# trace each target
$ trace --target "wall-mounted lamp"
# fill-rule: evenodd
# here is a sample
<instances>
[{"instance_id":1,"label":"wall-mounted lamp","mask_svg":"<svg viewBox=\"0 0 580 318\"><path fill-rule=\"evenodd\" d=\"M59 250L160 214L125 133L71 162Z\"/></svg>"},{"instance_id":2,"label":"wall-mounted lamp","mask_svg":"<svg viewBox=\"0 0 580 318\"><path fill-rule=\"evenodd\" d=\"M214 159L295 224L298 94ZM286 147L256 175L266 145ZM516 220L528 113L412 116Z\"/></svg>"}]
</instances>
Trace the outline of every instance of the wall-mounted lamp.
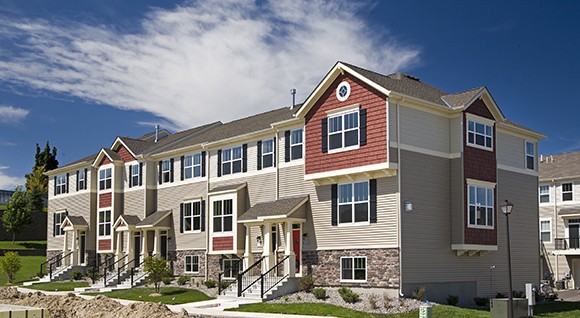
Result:
<instances>
[{"instance_id":1,"label":"wall-mounted lamp","mask_svg":"<svg viewBox=\"0 0 580 318\"><path fill-rule=\"evenodd\" d=\"M412 202L408 201L405 201L404 204L404 208L405 212L412 212L413 208L413 206Z\"/></svg>"},{"instance_id":2,"label":"wall-mounted lamp","mask_svg":"<svg viewBox=\"0 0 580 318\"><path fill-rule=\"evenodd\" d=\"M262 237L261 236L257 236L256 239L258 248L259 247L261 247L263 242L262 239Z\"/></svg>"},{"instance_id":3,"label":"wall-mounted lamp","mask_svg":"<svg viewBox=\"0 0 580 318\"><path fill-rule=\"evenodd\" d=\"M308 235L308 233L303 233L302 236L304 238L306 238Z\"/></svg>"},{"instance_id":4,"label":"wall-mounted lamp","mask_svg":"<svg viewBox=\"0 0 580 318\"><path fill-rule=\"evenodd\" d=\"M172 237L171 236L167 236L167 240L170 241L172 240Z\"/></svg>"}]
</instances>

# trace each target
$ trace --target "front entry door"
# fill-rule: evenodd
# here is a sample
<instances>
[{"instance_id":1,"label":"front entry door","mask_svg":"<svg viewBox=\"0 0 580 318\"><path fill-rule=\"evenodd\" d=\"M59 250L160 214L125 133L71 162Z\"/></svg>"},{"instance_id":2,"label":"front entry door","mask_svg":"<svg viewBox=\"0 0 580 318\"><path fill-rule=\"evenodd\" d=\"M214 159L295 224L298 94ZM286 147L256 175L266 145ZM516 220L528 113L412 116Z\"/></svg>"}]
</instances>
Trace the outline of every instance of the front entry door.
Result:
<instances>
[{"instance_id":1,"label":"front entry door","mask_svg":"<svg viewBox=\"0 0 580 318\"><path fill-rule=\"evenodd\" d=\"M161 258L166 259L167 259L167 235L162 235L161 238L161 244L160 248Z\"/></svg>"},{"instance_id":2,"label":"front entry door","mask_svg":"<svg viewBox=\"0 0 580 318\"><path fill-rule=\"evenodd\" d=\"M300 243L301 237L300 225L298 224L293 224L292 236L293 248L295 254L296 260L296 273L300 273L301 271L301 256L300 258L301 253L300 249L301 245Z\"/></svg>"},{"instance_id":3,"label":"front entry door","mask_svg":"<svg viewBox=\"0 0 580 318\"><path fill-rule=\"evenodd\" d=\"M137 232L134 237L134 265L135 267L139 265L137 264L140 264L141 243L141 238L139 234Z\"/></svg>"},{"instance_id":4,"label":"front entry door","mask_svg":"<svg viewBox=\"0 0 580 318\"><path fill-rule=\"evenodd\" d=\"M569 224L569 232L570 248L580 248L580 224Z\"/></svg>"},{"instance_id":5,"label":"front entry door","mask_svg":"<svg viewBox=\"0 0 580 318\"><path fill-rule=\"evenodd\" d=\"M79 245L80 243L79 250L80 255L79 259L79 263L81 264L85 264L86 243L86 232L81 232L80 236Z\"/></svg>"}]
</instances>

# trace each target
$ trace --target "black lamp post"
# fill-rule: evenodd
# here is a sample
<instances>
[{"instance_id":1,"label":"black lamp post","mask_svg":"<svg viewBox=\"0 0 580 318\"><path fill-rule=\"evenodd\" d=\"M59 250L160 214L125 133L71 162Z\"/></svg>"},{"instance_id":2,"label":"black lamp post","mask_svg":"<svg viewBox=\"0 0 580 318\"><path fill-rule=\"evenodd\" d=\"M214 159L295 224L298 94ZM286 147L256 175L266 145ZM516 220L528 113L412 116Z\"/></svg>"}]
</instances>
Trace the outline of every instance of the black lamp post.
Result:
<instances>
[{"instance_id":1,"label":"black lamp post","mask_svg":"<svg viewBox=\"0 0 580 318\"><path fill-rule=\"evenodd\" d=\"M508 317L513 318L513 305L512 282L511 259L510 243L509 226L509 215L512 210L514 205L507 200L506 199L504 204L500 205L502 211L506 216L507 240L508 264L509 287L508 296Z\"/></svg>"}]
</instances>

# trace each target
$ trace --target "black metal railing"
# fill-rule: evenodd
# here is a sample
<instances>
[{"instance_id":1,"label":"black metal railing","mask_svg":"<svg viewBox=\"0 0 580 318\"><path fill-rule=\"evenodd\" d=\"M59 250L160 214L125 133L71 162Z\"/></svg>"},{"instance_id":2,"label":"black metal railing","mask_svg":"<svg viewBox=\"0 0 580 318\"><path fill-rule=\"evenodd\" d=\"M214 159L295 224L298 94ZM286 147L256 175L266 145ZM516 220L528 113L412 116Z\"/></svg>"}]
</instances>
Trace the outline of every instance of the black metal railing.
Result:
<instances>
[{"instance_id":1,"label":"black metal railing","mask_svg":"<svg viewBox=\"0 0 580 318\"><path fill-rule=\"evenodd\" d=\"M556 238L555 241L555 249L558 250L579 249L580 247L580 238Z\"/></svg>"},{"instance_id":2,"label":"black metal railing","mask_svg":"<svg viewBox=\"0 0 580 318\"><path fill-rule=\"evenodd\" d=\"M261 271L261 265L265 257L262 257L241 273L238 273L237 278L237 293L240 298L242 294L256 283L260 278L262 274Z\"/></svg>"},{"instance_id":3,"label":"black metal railing","mask_svg":"<svg viewBox=\"0 0 580 318\"><path fill-rule=\"evenodd\" d=\"M265 294L273 288L284 279L290 275L286 274L282 276L278 276L279 271L284 269L282 265L291 255L287 255L274 266L261 276L261 298L263 298Z\"/></svg>"},{"instance_id":4,"label":"black metal railing","mask_svg":"<svg viewBox=\"0 0 580 318\"><path fill-rule=\"evenodd\" d=\"M135 270L136 268L140 268L145 262L145 261L146 258L144 256L140 263L130 268L130 286L133 287L134 287L134 283L137 279L138 280L146 275L147 275L147 273L143 271L143 274L136 279L135 278Z\"/></svg>"},{"instance_id":5,"label":"black metal railing","mask_svg":"<svg viewBox=\"0 0 580 318\"><path fill-rule=\"evenodd\" d=\"M44 268L44 266L53 262L58 262L60 263L62 259L61 257L63 253L61 252L60 252L46 261L40 264L39 278L40 277L44 275L43 266Z\"/></svg>"},{"instance_id":6,"label":"black metal railing","mask_svg":"<svg viewBox=\"0 0 580 318\"><path fill-rule=\"evenodd\" d=\"M58 274L65 270L65 268L60 268L60 270L56 271L53 271L53 267L55 270L58 268L62 266L62 261L74 253L72 251L64 255L61 254L63 253L58 254L62 257L57 257L56 260L55 260L48 264L48 267L49 281L52 281L53 276Z\"/></svg>"},{"instance_id":7,"label":"black metal railing","mask_svg":"<svg viewBox=\"0 0 580 318\"><path fill-rule=\"evenodd\" d=\"M134 259L125 263L124 265L117 267L117 283L120 283L121 281L121 275L124 271L128 271L129 269L129 265L131 265L134 261ZM126 270L123 270L124 269Z\"/></svg>"},{"instance_id":8,"label":"black metal railing","mask_svg":"<svg viewBox=\"0 0 580 318\"><path fill-rule=\"evenodd\" d=\"M223 291L227 290L227 288L237 281L238 274L240 271L242 263L240 259L235 259L237 260L233 260L233 264L228 268L224 268L224 271L218 272L218 295L221 295ZM225 276L226 272L229 272L227 277Z\"/></svg>"},{"instance_id":9,"label":"black metal railing","mask_svg":"<svg viewBox=\"0 0 580 318\"><path fill-rule=\"evenodd\" d=\"M99 263L97 259L96 263L97 262L96 266L93 266L92 269L92 276L91 278L93 283L95 283L96 279L98 279L97 275L99 274L102 266L106 266L106 265L108 262L109 255L105 255L105 259L104 261ZM105 278L103 279L106 279L106 268L105 271Z\"/></svg>"},{"instance_id":10,"label":"black metal railing","mask_svg":"<svg viewBox=\"0 0 580 318\"><path fill-rule=\"evenodd\" d=\"M117 278L114 274L115 268L118 268L119 266L118 264L122 261L128 257L128 255L125 255L113 263L112 264L108 264L105 268L104 281L104 286L107 286L107 284ZM109 279L107 280L106 276L109 276ZM107 275L108 272L111 275Z\"/></svg>"}]
</instances>

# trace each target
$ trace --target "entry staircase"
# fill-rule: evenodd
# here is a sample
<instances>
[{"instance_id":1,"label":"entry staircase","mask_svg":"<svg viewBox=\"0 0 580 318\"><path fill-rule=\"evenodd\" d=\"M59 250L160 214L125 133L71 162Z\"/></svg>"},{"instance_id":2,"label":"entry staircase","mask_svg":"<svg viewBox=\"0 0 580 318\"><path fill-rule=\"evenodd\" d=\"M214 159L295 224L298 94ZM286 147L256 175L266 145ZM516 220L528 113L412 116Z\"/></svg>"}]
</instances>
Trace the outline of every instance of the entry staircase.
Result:
<instances>
[{"instance_id":1,"label":"entry staircase","mask_svg":"<svg viewBox=\"0 0 580 318\"><path fill-rule=\"evenodd\" d=\"M143 269L144 261L133 266L134 260L126 262L127 256L125 256L118 259L115 263L111 263L107 257L103 262L99 264L93 272L92 282L91 286L82 288L75 288L75 291L82 292L105 292L122 289L128 289L142 285L146 282L148 275Z\"/></svg>"},{"instance_id":2,"label":"entry staircase","mask_svg":"<svg viewBox=\"0 0 580 318\"><path fill-rule=\"evenodd\" d=\"M77 271L81 272L85 272L85 266L77 265L65 265L67 258L71 257L73 251L63 255L62 251L45 262L41 263L39 275L46 273L46 275L42 276L39 280L35 281L24 282L23 286L30 286L36 284L49 282L57 280L68 280L73 272Z\"/></svg>"},{"instance_id":3,"label":"entry staircase","mask_svg":"<svg viewBox=\"0 0 580 318\"><path fill-rule=\"evenodd\" d=\"M224 272L220 273L218 277L218 298L235 298L255 301L260 302L276 298L281 296L298 290L298 279L285 274L283 265L290 256L286 256L266 272L262 273L262 267L263 257L242 272L237 274L234 280L227 280L224 276ZM236 265L239 266L239 260Z\"/></svg>"}]
</instances>

